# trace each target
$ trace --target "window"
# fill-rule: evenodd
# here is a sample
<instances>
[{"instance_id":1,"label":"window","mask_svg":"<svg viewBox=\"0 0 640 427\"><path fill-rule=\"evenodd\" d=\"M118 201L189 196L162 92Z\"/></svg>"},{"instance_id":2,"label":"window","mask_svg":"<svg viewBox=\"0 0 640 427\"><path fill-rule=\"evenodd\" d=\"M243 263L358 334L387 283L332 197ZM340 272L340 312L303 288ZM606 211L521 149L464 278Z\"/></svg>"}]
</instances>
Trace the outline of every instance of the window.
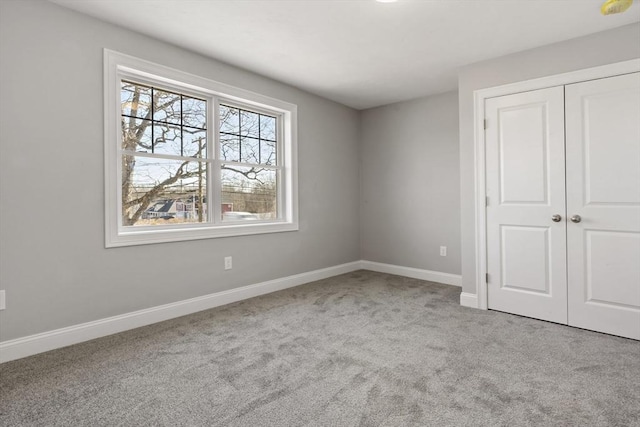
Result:
<instances>
[{"instance_id":1,"label":"window","mask_svg":"<svg viewBox=\"0 0 640 427\"><path fill-rule=\"evenodd\" d=\"M277 195L278 155L278 134L277 117L259 113L233 106L221 104L219 108L220 125L219 129L221 169L222 201L223 206L232 206L231 210L223 213L222 221L237 219L278 219ZM252 215L238 216L238 211L248 212Z\"/></svg>"},{"instance_id":2,"label":"window","mask_svg":"<svg viewBox=\"0 0 640 427\"><path fill-rule=\"evenodd\" d=\"M122 226L153 226L186 223L206 223L208 218L206 208L208 159L207 154L207 100L193 97L126 80L120 80L121 127L122 143L121 150ZM191 210L184 210L184 204L193 206Z\"/></svg>"},{"instance_id":3,"label":"window","mask_svg":"<svg viewBox=\"0 0 640 427\"><path fill-rule=\"evenodd\" d=\"M296 106L277 100L110 51L105 50L105 95L106 247L297 230L296 139Z\"/></svg>"}]
</instances>

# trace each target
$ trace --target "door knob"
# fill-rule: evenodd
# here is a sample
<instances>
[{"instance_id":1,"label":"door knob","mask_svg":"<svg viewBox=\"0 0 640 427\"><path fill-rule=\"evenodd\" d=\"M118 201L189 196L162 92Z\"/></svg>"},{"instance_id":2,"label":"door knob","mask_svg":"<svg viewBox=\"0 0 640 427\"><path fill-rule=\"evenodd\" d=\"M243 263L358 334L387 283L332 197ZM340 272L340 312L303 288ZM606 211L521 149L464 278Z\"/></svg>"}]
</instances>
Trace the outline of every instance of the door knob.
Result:
<instances>
[{"instance_id":1,"label":"door knob","mask_svg":"<svg viewBox=\"0 0 640 427\"><path fill-rule=\"evenodd\" d=\"M572 222L577 223L581 222L581 216L576 214L577 215L573 215L570 219Z\"/></svg>"},{"instance_id":2,"label":"door knob","mask_svg":"<svg viewBox=\"0 0 640 427\"><path fill-rule=\"evenodd\" d=\"M551 220L552 218L552 221L556 222L560 222L562 219L561 215L557 214L553 214L555 215L552 215Z\"/></svg>"}]
</instances>

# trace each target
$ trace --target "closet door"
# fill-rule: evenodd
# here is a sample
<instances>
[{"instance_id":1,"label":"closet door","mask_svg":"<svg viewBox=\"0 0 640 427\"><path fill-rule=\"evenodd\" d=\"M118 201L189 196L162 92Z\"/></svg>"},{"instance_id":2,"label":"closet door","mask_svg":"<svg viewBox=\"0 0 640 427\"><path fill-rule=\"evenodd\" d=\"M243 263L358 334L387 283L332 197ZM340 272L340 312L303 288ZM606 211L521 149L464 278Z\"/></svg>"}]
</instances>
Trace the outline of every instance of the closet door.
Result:
<instances>
[{"instance_id":1,"label":"closet door","mask_svg":"<svg viewBox=\"0 0 640 427\"><path fill-rule=\"evenodd\" d=\"M566 132L567 214L570 219L567 224L568 260L568 319L570 325L632 338L640 339L640 72L627 75L575 84L566 86Z\"/></svg>"},{"instance_id":2,"label":"closet door","mask_svg":"<svg viewBox=\"0 0 640 427\"><path fill-rule=\"evenodd\" d=\"M486 140L487 233L488 308L560 323L567 323L566 252L564 122L564 87L546 89L488 99L485 104L486 120Z\"/></svg>"}]
</instances>

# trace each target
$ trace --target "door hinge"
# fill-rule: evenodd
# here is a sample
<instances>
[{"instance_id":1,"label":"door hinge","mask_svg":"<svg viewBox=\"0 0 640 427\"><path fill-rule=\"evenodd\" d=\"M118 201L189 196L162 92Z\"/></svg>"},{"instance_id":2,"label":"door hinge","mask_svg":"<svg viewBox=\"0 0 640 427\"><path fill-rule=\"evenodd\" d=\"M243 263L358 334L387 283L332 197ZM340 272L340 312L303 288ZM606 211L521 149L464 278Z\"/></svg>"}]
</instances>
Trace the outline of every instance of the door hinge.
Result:
<instances>
[{"instance_id":1,"label":"door hinge","mask_svg":"<svg viewBox=\"0 0 640 427\"><path fill-rule=\"evenodd\" d=\"M488 285L489 281L489 273L486 273L486 282Z\"/></svg>"},{"instance_id":2,"label":"door hinge","mask_svg":"<svg viewBox=\"0 0 640 427\"><path fill-rule=\"evenodd\" d=\"M484 121L483 125L485 130L487 129L488 125L487 119L484 119Z\"/></svg>"}]
</instances>

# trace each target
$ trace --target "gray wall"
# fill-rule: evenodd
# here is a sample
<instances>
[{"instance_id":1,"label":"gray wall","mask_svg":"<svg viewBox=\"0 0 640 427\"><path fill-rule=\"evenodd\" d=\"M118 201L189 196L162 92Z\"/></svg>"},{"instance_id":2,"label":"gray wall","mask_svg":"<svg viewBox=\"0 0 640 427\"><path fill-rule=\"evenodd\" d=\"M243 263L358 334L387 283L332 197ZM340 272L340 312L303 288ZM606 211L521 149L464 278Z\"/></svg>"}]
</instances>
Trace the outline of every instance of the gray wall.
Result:
<instances>
[{"instance_id":1,"label":"gray wall","mask_svg":"<svg viewBox=\"0 0 640 427\"><path fill-rule=\"evenodd\" d=\"M474 212L474 152L473 119L473 91L480 89L613 63L640 57L640 24L633 24L612 30L542 47L471 65L459 70L460 132L461 216L463 292L476 294L475 271L475 235L476 231Z\"/></svg>"},{"instance_id":2,"label":"gray wall","mask_svg":"<svg viewBox=\"0 0 640 427\"><path fill-rule=\"evenodd\" d=\"M7 340L268 280L361 259L359 249L358 112L299 90L45 2L0 1L0 289L6 289L7 309L0 312L0 341ZM296 232L108 249L104 249L103 104L103 51L105 47L299 105L299 171L300 231ZM223 256L233 255L234 270L223 271Z\"/></svg>"},{"instance_id":3,"label":"gray wall","mask_svg":"<svg viewBox=\"0 0 640 427\"><path fill-rule=\"evenodd\" d=\"M458 107L458 96L456 91L368 110L361 112L361 253L364 260L373 261L455 274L460 274L460 229ZM447 257L439 257L439 246L447 246Z\"/></svg>"},{"instance_id":4,"label":"gray wall","mask_svg":"<svg viewBox=\"0 0 640 427\"><path fill-rule=\"evenodd\" d=\"M307 271L361 259L463 275L463 291L475 293L473 161L473 90L640 57L640 23L464 67L459 74L459 91L358 112L294 88L42 1L0 2L0 287L7 291L7 309L0 312L0 342L16 338ZM104 249L102 51L105 47L299 105L300 231L296 232L108 249ZM234 270L223 271L223 256L234 256ZM440 245L449 246L446 259L437 254Z\"/></svg>"}]
</instances>

